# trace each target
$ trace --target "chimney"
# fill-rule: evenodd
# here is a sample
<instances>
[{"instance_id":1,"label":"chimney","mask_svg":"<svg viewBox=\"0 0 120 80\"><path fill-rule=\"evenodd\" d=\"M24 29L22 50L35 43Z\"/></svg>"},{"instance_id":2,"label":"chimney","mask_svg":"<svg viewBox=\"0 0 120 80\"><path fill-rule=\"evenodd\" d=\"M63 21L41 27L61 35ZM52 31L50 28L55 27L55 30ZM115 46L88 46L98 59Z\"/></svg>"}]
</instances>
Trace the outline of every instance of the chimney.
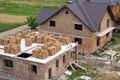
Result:
<instances>
[{"instance_id":1,"label":"chimney","mask_svg":"<svg viewBox=\"0 0 120 80\"><path fill-rule=\"evenodd\" d=\"M88 2L90 2L90 0L85 0Z\"/></svg>"},{"instance_id":2,"label":"chimney","mask_svg":"<svg viewBox=\"0 0 120 80\"><path fill-rule=\"evenodd\" d=\"M71 4L76 0L66 0L67 4Z\"/></svg>"}]
</instances>

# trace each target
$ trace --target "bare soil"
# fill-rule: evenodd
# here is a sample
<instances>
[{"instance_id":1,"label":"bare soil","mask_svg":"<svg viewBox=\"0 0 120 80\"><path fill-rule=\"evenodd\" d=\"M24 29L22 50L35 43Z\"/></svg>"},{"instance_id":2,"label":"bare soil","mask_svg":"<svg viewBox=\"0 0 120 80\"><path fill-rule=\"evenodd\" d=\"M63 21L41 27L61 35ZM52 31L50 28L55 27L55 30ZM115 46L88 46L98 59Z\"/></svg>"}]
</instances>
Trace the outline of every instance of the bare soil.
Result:
<instances>
[{"instance_id":1,"label":"bare soil","mask_svg":"<svg viewBox=\"0 0 120 80\"><path fill-rule=\"evenodd\" d=\"M5 14L0 14L0 22L3 23L22 23L27 21L27 16L18 16Z\"/></svg>"}]
</instances>

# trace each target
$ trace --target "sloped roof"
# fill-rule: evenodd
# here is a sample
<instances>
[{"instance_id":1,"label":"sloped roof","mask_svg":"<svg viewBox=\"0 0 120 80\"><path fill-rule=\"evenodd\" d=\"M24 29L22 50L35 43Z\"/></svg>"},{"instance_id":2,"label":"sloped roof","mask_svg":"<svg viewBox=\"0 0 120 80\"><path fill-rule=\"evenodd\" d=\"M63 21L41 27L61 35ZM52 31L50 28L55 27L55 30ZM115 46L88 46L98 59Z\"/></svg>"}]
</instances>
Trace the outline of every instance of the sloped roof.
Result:
<instances>
[{"instance_id":1,"label":"sloped roof","mask_svg":"<svg viewBox=\"0 0 120 80\"><path fill-rule=\"evenodd\" d=\"M120 0L91 0L88 2L93 2L102 3L106 3L110 5L108 6L114 6L118 4L120 4ZM80 0L86 2L88 1L86 0ZM78 0L76 0L76 1L77 1Z\"/></svg>"},{"instance_id":2,"label":"sloped roof","mask_svg":"<svg viewBox=\"0 0 120 80\"><path fill-rule=\"evenodd\" d=\"M83 2L80 0L76 0L74 3L68 4L64 6L63 6L59 9L58 10L46 9L42 9L39 14L36 20L35 19L35 23L41 24L43 23L56 14L56 13L60 11L66 7L80 20L92 31L94 32L98 31L99 28L105 13L108 7L108 4L95 3ZM98 11L99 9L99 13Z\"/></svg>"},{"instance_id":3,"label":"sloped roof","mask_svg":"<svg viewBox=\"0 0 120 80\"><path fill-rule=\"evenodd\" d=\"M56 12L57 10L45 8L42 8L40 12L39 13L39 14L36 19L35 22L36 23L40 23L41 24L43 22Z\"/></svg>"}]
</instances>

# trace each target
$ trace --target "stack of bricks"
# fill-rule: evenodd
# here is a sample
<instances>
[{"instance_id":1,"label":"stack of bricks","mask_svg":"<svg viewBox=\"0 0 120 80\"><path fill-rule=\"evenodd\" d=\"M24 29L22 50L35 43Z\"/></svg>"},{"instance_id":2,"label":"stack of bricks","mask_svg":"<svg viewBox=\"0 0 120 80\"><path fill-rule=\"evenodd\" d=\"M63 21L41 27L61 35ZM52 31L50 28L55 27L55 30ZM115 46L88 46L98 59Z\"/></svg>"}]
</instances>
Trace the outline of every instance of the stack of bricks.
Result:
<instances>
[{"instance_id":1,"label":"stack of bricks","mask_svg":"<svg viewBox=\"0 0 120 80\"><path fill-rule=\"evenodd\" d=\"M38 55L42 49L41 47L37 48L32 51L32 56L34 57L38 57Z\"/></svg>"},{"instance_id":2,"label":"stack of bricks","mask_svg":"<svg viewBox=\"0 0 120 80\"><path fill-rule=\"evenodd\" d=\"M6 36L0 39L0 43L4 45L5 45L5 52L8 53L15 53L13 54L20 52L21 49L20 48L21 39L24 38L25 38L25 45L27 46L31 46L33 42L34 43L38 43L42 44L40 43L44 44L43 46L37 49L33 50L32 56L33 55L35 57L43 59L44 58L45 58L50 55L53 55L60 50L61 50L62 43L63 44L68 44L70 42L68 37L57 36L49 34L43 34L38 32L34 32L28 33L25 31L20 31L17 33L13 35L15 36Z\"/></svg>"},{"instance_id":3,"label":"stack of bricks","mask_svg":"<svg viewBox=\"0 0 120 80\"><path fill-rule=\"evenodd\" d=\"M30 37L26 38L25 39L25 46L31 46L32 44L32 38Z\"/></svg>"},{"instance_id":4,"label":"stack of bricks","mask_svg":"<svg viewBox=\"0 0 120 80\"><path fill-rule=\"evenodd\" d=\"M47 43L51 41L53 42L58 41L62 43L63 44L68 44L70 42L69 37L57 36L49 34L45 34L33 32L28 34L25 36L25 39L29 37L32 38L32 42L35 43L33 42L42 44L43 42L43 44Z\"/></svg>"},{"instance_id":5,"label":"stack of bricks","mask_svg":"<svg viewBox=\"0 0 120 80\"><path fill-rule=\"evenodd\" d=\"M0 42L3 46L4 44L4 52L7 53L11 53L15 54L20 52L21 50L20 46L21 40L21 38L20 37L10 36L4 36L4 37L0 39Z\"/></svg>"},{"instance_id":6,"label":"stack of bricks","mask_svg":"<svg viewBox=\"0 0 120 80\"><path fill-rule=\"evenodd\" d=\"M47 35L45 34L41 34L37 36L36 37L36 43L43 43L44 37ZM45 39L45 41L46 41L46 40Z\"/></svg>"},{"instance_id":7,"label":"stack of bricks","mask_svg":"<svg viewBox=\"0 0 120 80\"><path fill-rule=\"evenodd\" d=\"M43 59L49 56L50 54L51 56L54 55L57 51L61 50L61 43L59 41L53 42L51 41L47 43L40 47L33 50L32 52L32 56L38 58Z\"/></svg>"},{"instance_id":8,"label":"stack of bricks","mask_svg":"<svg viewBox=\"0 0 120 80\"><path fill-rule=\"evenodd\" d=\"M36 33L34 32L30 32L32 33L26 34L24 38L25 38L25 45L27 46L31 46L33 42L34 44L36 41Z\"/></svg>"},{"instance_id":9,"label":"stack of bricks","mask_svg":"<svg viewBox=\"0 0 120 80\"><path fill-rule=\"evenodd\" d=\"M56 52L56 47L54 46L50 46L52 47L48 47L48 49L47 49L49 53L49 55L54 55Z\"/></svg>"},{"instance_id":10,"label":"stack of bricks","mask_svg":"<svg viewBox=\"0 0 120 80\"><path fill-rule=\"evenodd\" d=\"M0 44L2 45L6 45L10 43L13 44L20 44L21 42L21 38L19 37L9 36L5 36L2 38L0 38Z\"/></svg>"},{"instance_id":11,"label":"stack of bricks","mask_svg":"<svg viewBox=\"0 0 120 80\"><path fill-rule=\"evenodd\" d=\"M49 56L48 51L44 49L43 50L40 46L40 48L37 48L32 51L32 56L38 58L43 59Z\"/></svg>"},{"instance_id":12,"label":"stack of bricks","mask_svg":"<svg viewBox=\"0 0 120 80\"><path fill-rule=\"evenodd\" d=\"M20 30L22 31L18 31L18 32L14 34L14 36L22 38L24 38L27 33L27 31L25 30Z\"/></svg>"},{"instance_id":13,"label":"stack of bricks","mask_svg":"<svg viewBox=\"0 0 120 80\"><path fill-rule=\"evenodd\" d=\"M48 57L49 55L47 50L43 49L42 49L38 55L37 59L38 58L43 59Z\"/></svg>"},{"instance_id":14,"label":"stack of bricks","mask_svg":"<svg viewBox=\"0 0 120 80\"><path fill-rule=\"evenodd\" d=\"M63 44L68 44L70 42L69 37L65 37L59 36L50 35L38 33L39 34L35 34L33 35L37 37L35 37L35 42L38 43L43 43L44 45L39 48L34 49L32 52L32 56L38 58L43 59L50 55L54 55L56 53L60 50L61 50L62 43Z\"/></svg>"},{"instance_id":15,"label":"stack of bricks","mask_svg":"<svg viewBox=\"0 0 120 80\"><path fill-rule=\"evenodd\" d=\"M21 51L20 45L18 44L8 44L4 46L4 52L7 53L17 54L18 53Z\"/></svg>"},{"instance_id":16,"label":"stack of bricks","mask_svg":"<svg viewBox=\"0 0 120 80\"><path fill-rule=\"evenodd\" d=\"M70 41L69 37L57 36L55 36L55 39L60 40L58 41L64 44L68 44Z\"/></svg>"}]
</instances>

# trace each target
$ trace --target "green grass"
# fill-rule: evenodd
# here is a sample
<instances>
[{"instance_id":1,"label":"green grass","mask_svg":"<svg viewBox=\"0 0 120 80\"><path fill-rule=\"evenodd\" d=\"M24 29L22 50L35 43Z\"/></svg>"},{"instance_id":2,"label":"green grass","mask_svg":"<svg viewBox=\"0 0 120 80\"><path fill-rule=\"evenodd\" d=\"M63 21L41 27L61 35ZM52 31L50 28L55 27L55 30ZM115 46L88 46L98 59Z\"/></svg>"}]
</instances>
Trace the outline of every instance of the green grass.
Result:
<instances>
[{"instance_id":1,"label":"green grass","mask_svg":"<svg viewBox=\"0 0 120 80\"><path fill-rule=\"evenodd\" d=\"M85 72L85 71L82 70L78 68L77 69L76 67L77 71L73 71L71 76L69 76L67 80L73 80L78 77L86 73Z\"/></svg>"},{"instance_id":2,"label":"green grass","mask_svg":"<svg viewBox=\"0 0 120 80\"><path fill-rule=\"evenodd\" d=\"M118 62L120 59L120 55L118 56L116 56L115 61L116 62Z\"/></svg>"},{"instance_id":3,"label":"green grass","mask_svg":"<svg viewBox=\"0 0 120 80\"><path fill-rule=\"evenodd\" d=\"M88 76L92 78L92 80L96 80L99 76L97 72L96 74L90 72L97 66L95 64L89 63L83 64L85 63L79 65L82 65L85 69L86 67L87 71L84 71L79 68L75 66L73 67L77 70L75 71L73 71L71 76L70 77L69 75L67 80L74 80L74 79L79 77L83 75ZM67 68L71 70L71 67Z\"/></svg>"},{"instance_id":4,"label":"green grass","mask_svg":"<svg viewBox=\"0 0 120 80\"><path fill-rule=\"evenodd\" d=\"M10 30L11 29L16 28L24 24L26 23L18 23L20 24L16 23L12 24L8 23L0 23L0 33L4 31Z\"/></svg>"},{"instance_id":5,"label":"green grass","mask_svg":"<svg viewBox=\"0 0 120 80\"><path fill-rule=\"evenodd\" d=\"M120 32L116 33L114 31L113 36L113 37L120 38Z\"/></svg>"},{"instance_id":6,"label":"green grass","mask_svg":"<svg viewBox=\"0 0 120 80\"><path fill-rule=\"evenodd\" d=\"M112 45L120 44L120 38L116 38L116 41L112 43L114 44Z\"/></svg>"},{"instance_id":7,"label":"green grass","mask_svg":"<svg viewBox=\"0 0 120 80\"><path fill-rule=\"evenodd\" d=\"M0 0L0 13L5 14L19 15L30 16L36 16L41 8L44 7L54 8L58 8L61 4L64 4L64 0Z\"/></svg>"},{"instance_id":8,"label":"green grass","mask_svg":"<svg viewBox=\"0 0 120 80\"><path fill-rule=\"evenodd\" d=\"M0 10L0 14L3 13L1 14L6 14L19 15L29 16L33 16L37 15L40 9L41 8L37 8L26 6L28 7L16 5L8 5L0 4L0 8L3 10Z\"/></svg>"},{"instance_id":9,"label":"green grass","mask_svg":"<svg viewBox=\"0 0 120 80\"><path fill-rule=\"evenodd\" d=\"M61 5L65 3L65 1L63 0L0 0L0 14L9 14L14 15L29 16L37 16L37 15L39 11L42 7L55 8L57 8ZM14 28L19 27L21 25L23 24L16 24L18 23L14 24L4 23L0 23L0 32L1 32Z\"/></svg>"}]
</instances>

